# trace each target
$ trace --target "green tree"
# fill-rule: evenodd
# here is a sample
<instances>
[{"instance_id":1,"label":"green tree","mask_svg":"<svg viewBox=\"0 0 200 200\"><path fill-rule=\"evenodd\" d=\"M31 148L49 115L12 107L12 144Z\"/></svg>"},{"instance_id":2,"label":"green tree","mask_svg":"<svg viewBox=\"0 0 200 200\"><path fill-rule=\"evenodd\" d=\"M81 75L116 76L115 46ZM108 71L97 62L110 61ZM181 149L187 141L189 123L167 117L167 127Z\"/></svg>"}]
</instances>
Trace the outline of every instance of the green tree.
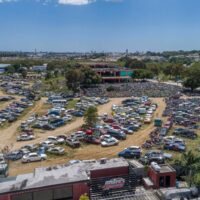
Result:
<instances>
[{"instance_id":1,"label":"green tree","mask_svg":"<svg viewBox=\"0 0 200 200\"><path fill-rule=\"evenodd\" d=\"M8 66L6 69L6 73L12 74L15 73L15 68L12 66Z\"/></svg>"},{"instance_id":2,"label":"green tree","mask_svg":"<svg viewBox=\"0 0 200 200\"><path fill-rule=\"evenodd\" d=\"M69 90L73 91L74 93L79 91L80 85L83 79L83 75L81 71L78 69L70 68L68 69L67 70L65 74L66 83L66 87L67 86Z\"/></svg>"},{"instance_id":3,"label":"green tree","mask_svg":"<svg viewBox=\"0 0 200 200\"><path fill-rule=\"evenodd\" d=\"M98 111L96 107L92 106L90 107L86 110L84 114L84 118L85 124L89 127L94 127L94 126L98 120Z\"/></svg>"},{"instance_id":4,"label":"green tree","mask_svg":"<svg viewBox=\"0 0 200 200\"><path fill-rule=\"evenodd\" d=\"M57 77L58 77L59 73L60 72L56 69L55 71L54 69L54 76Z\"/></svg>"},{"instance_id":5,"label":"green tree","mask_svg":"<svg viewBox=\"0 0 200 200\"><path fill-rule=\"evenodd\" d=\"M137 69L133 71L132 78L135 79L140 79L144 80L145 79L149 79L153 78L153 74L150 70L144 69Z\"/></svg>"},{"instance_id":6,"label":"green tree","mask_svg":"<svg viewBox=\"0 0 200 200\"><path fill-rule=\"evenodd\" d=\"M172 77L173 73L173 66L174 65L170 64L166 66L165 66L163 70L163 72L166 76L170 76L170 79Z\"/></svg>"},{"instance_id":7,"label":"green tree","mask_svg":"<svg viewBox=\"0 0 200 200\"><path fill-rule=\"evenodd\" d=\"M83 67L81 68L81 72L83 75L83 79L81 83L82 83L82 84L87 86L88 85L95 84L99 84L101 81L101 77L93 70L89 67Z\"/></svg>"},{"instance_id":8,"label":"green tree","mask_svg":"<svg viewBox=\"0 0 200 200\"><path fill-rule=\"evenodd\" d=\"M174 164L177 166L176 170L178 175L183 175L187 177L187 181L191 184L193 180L193 178L196 172L200 171L200 163L199 165L200 158L197 156L191 151L191 150L183 154L179 160L175 160Z\"/></svg>"},{"instance_id":9,"label":"green tree","mask_svg":"<svg viewBox=\"0 0 200 200\"><path fill-rule=\"evenodd\" d=\"M172 74L176 79L180 77L184 74L185 70L185 67L181 64L176 64L172 66Z\"/></svg>"},{"instance_id":10,"label":"green tree","mask_svg":"<svg viewBox=\"0 0 200 200\"><path fill-rule=\"evenodd\" d=\"M49 71L47 71L45 78L47 80L51 78L52 76L51 72Z\"/></svg>"},{"instance_id":11,"label":"green tree","mask_svg":"<svg viewBox=\"0 0 200 200\"><path fill-rule=\"evenodd\" d=\"M27 69L26 71L25 69L21 71L21 74L23 78L26 78L27 74Z\"/></svg>"},{"instance_id":12,"label":"green tree","mask_svg":"<svg viewBox=\"0 0 200 200\"><path fill-rule=\"evenodd\" d=\"M158 65L154 64L149 64L148 69L156 76L158 76L161 71L161 70Z\"/></svg>"},{"instance_id":13,"label":"green tree","mask_svg":"<svg viewBox=\"0 0 200 200\"><path fill-rule=\"evenodd\" d=\"M193 77L190 77L186 78L187 79L183 82L183 86L187 88L190 88L192 92L197 88L200 86L199 80Z\"/></svg>"},{"instance_id":14,"label":"green tree","mask_svg":"<svg viewBox=\"0 0 200 200\"><path fill-rule=\"evenodd\" d=\"M123 66L126 67L134 69L145 69L146 67L146 65L144 61L142 61L135 59L131 59L130 57L126 56L121 58L117 61L120 63L123 63Z\"/></svg>"},{"instance_id":15,"label":"green tree","mask_svg":"<svg viewBox=\"0 0 200 200\"><path fill-rule=\"evenodd\" d=\"M200 63L197 63L193 65L186 71L186 75L187 74L184 82L183 83L184 86L187 87L191 88L192 91L199 87L200 87Z\"/></svg>"}]
</instances>

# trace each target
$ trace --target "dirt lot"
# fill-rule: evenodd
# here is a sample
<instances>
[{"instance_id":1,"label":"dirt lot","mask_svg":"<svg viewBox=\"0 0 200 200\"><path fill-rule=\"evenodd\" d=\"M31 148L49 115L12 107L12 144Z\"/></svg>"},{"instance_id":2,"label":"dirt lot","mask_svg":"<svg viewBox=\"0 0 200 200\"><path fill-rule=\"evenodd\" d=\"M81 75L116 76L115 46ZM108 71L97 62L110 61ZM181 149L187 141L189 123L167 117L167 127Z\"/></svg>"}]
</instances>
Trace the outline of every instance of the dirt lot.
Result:
<instances>
[{"instance_id":1,"label":"dirt lot","mask_svg":"<svg viewBox=\"0 0 200 200\"><path fill-rule=\"evenodd\" d=\"M5 94L1 89L0 91L0 96L6 95Z\"/></svg>"},{"instance_id":2,"label":"dirt lot","mask_svg":"<svg viewBox=\"0 0 200 200\"><path fill-rule=\"evenodd\" d=\"M17 101L21 99L23 97L18 96L14 96L15 98L16 99L4 102L0 102L0 110L4 109L10 104L15 101ZM1 93L0 91L0 95L1 97Z\"/></svg>"},{"instance_id":3,"label":"dirt lot","mask_svg":"<svg viewBox=\"0 0 200 200\"><path fill-rule=\"evenodd\" d=\"M83 118L77 118L72 122L66 125L56 129L52 131L41 131L43 130L36 131L36 139L30 142L31 141L21 142L16 142L16 130L19 126L21 122L22 121L23 121L33 112L41 112L42 108L44 106L46 99L43 98L41 101L37 102L35 107L21 120L18 121L11 126L9 130L7 129L4 130L4 136L6 135L5 133L9 131L9 141L4 138L3 139L11 148L13 150L18 149L23 146L30 143L35 144L45 140L49 135L54 136L62 134L69 134L73 131L79 128L83 123ZM109 114L111 113L111 108L113 104L120 104L120 102L125 98L114 98L116 99L111 99L110 102L104 105L100 105L98 108L99 114L102 114L106 112ZM5 144L5 142L2 143ZM1 146L1 141L0 144Z\"/></svg>"},{"instance_id":4,"label":"dirt lot","mask_svg":"<svg viewBox=\"0 0 200 200\"><path fill-rule=\"evenodd\" d=\"M122 150L128 146L135 145L140 145L147 139L149 134L154 128L153 123L150 124L136 133L132 135L128 136L127 140L120 142L118 146L103 148L99 145L84 145L80 148L75 150L68 147L65 147L68 154L60 157L49 156L47 161L39 162L40 163L21 164L20 161L14 162L10 162L10 167L9 174L12 176L22 173L28 173L33 171L37 167L46 166L65 163L70 160L75 159L98 159L104 157L110 158L116 156L118 152ZM71 132L81 126L83 122L83 118L78 118L70 124L57 129L53 131L48 131L44 133L39 133L36 140L35 140L30 143L38 143L43 140L49 135L57 135L65 133L66 134ZM16 143L14 138L16 137L13 133L13 127L11 127L12 133L8 132L7 131L3 134L5 138L3 139L4 143L10 144L12 141L12 149L16 149L30 142ZM105 105L99 106L98 111L99 109L99 114L110 113L112 104L119 104L125 98L113 98L109 103ZM155 113L155 117L161 117L163 111L165 107L165 104L162 98L157 98L152 100L158 104L158 108ZM40 102L35 110L39 110L44 102ZM21 123L19 121L18 125ZM6 134L9 135L10 136L6 136ZM16 129L16 124L15 127Z\"/></svg>"},{"instance_id":5,"label":"dirt lot","mask_svg":"<svg viewBox=\"0 0 200 200\"><path fill-rule=\"evenodd\" d=\"M1 140L0 141L0 149L4 148L6 145L10 148L12 149L16 143L16 136L17 130L20 125L22 121L26 120L32 113L39 111L46 100L47 99L41 99L40 101L36 102L36 104L31 108L30 109L24 116L15 122L11 124L8 128L1 130L0 131Z\"/></svg>"}]
</instances>

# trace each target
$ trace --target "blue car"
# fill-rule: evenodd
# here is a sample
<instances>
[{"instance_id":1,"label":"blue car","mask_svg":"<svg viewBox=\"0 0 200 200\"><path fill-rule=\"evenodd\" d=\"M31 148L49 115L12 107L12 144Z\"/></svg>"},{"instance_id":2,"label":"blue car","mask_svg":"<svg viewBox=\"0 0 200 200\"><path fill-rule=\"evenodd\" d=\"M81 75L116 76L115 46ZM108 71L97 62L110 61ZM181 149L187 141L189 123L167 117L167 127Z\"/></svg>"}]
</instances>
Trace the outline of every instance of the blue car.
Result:
<instances>
[{"instance_id":1,"label":"blue car","mask_svg":"<svg viewBox=\"0 0 200 200\"><path fill-rule=\"evenodd\" d=\"M84 113L80 111L75 111L73 114L73 116L78 117L83 117Z\"/></svg>"},{"instance_id":2,"label":"blue car","mask_svg":"<svg viewBox=\"0 0 200 200\"><path fill-rule=\"evenodd\" d=\"M142 153L142 151L140 147L136 146L133 146L129 147L118 153L119 158L120 157L127 158L137 158L139 159Z\"/></svg>"},{"instance_id":3,"label":"blue car","mask_svg":"<svg viewBox=\"0 0 200 200\"><path fill-rule=\"evenodd\" d=\"M17 160L21 159L23 156L23 152L21 151L15 151L11 152L5 155L5 159L14 161Z\"/></svg>"},{"instance_id":4,"label":"blue car","mask_svg":"<svg viewBox=\"0 0 200 200\"><path fill-rule=\"evenodd\" d=\"M175 143L168 143L170 144L165 144L164 147L164 149L169 150L175 151L184 152L186 151L186 147L185 144Z\"/></svg>"},{"instance_id":5,"label":"blue car","mask_svg":"<svg viewBox=\"0 0 200 200\"><path fill-rule=\"evenodd\" d=\"M109 135L116 138L116 139L121 140L126 140L126 135L123 131L119 131L112 129L110 130L108 130L107 133Z\"/></svg>"}]
</instances>

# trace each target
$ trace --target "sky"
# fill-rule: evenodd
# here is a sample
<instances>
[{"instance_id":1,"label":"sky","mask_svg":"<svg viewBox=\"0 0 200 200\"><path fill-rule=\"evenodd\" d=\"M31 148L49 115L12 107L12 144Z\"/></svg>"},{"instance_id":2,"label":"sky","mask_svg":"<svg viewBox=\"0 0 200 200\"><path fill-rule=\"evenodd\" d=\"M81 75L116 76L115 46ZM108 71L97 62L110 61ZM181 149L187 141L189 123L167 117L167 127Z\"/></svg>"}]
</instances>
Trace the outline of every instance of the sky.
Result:
<instances>
[{"instance_id":1,"label":"sky","mask_svg":"<svg viewBox=\"0 0 200 200\"><path fill-rule=\"evenodd\" d=\"M0 0L0 51L34 51L35 48L38 51L46 51L67 52L71 51L82 52L90 51L123 52L127 49L131 52L138 51L155 51L178 50L200 50L200 0Z\"/></svg>"}]
</instances>

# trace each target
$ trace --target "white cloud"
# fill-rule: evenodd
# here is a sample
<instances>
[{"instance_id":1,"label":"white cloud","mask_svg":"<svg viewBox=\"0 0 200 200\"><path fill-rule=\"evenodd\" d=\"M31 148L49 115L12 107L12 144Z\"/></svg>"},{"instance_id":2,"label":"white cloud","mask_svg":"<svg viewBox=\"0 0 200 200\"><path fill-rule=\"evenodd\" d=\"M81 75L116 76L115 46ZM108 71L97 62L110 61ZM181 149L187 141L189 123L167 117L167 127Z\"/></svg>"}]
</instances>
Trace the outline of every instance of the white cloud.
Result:
<instances>
[{"instance_id":1,"label":"white cloud","mask_svg":"<svg viewBox=\"0 0 200 200\"><path fill-rule=\"evenodd\" d=\"M96 0L58 0L58 3L61 4L78 5L85 5L93 2Z\"/></svg>"},{"instance_id":2,"label":"white cloud","mask_svg":"<svg viewBox=\"0 0 200 200\"><path fill-rule=\"evenodd\" d=\"M13 2L18 0L0 0L0 3Z\"/></svg>"},{"instance_id":3,"label":"white cloud","mask_svg":"<svg viewBox=\"0 0 200 200\"><path fill-rule=\"evenodd\" d=\"M121 2L124 0L29 0L32 1L40 2L44 5L45 5L51 2L55 1L59 4L66 5L85 5L96 2L97 1L111 2L115 3L116 2ZM24 1L22 0L0 0L0 3L15 2L20 1Z\"/></svg>"}]
</instances>

